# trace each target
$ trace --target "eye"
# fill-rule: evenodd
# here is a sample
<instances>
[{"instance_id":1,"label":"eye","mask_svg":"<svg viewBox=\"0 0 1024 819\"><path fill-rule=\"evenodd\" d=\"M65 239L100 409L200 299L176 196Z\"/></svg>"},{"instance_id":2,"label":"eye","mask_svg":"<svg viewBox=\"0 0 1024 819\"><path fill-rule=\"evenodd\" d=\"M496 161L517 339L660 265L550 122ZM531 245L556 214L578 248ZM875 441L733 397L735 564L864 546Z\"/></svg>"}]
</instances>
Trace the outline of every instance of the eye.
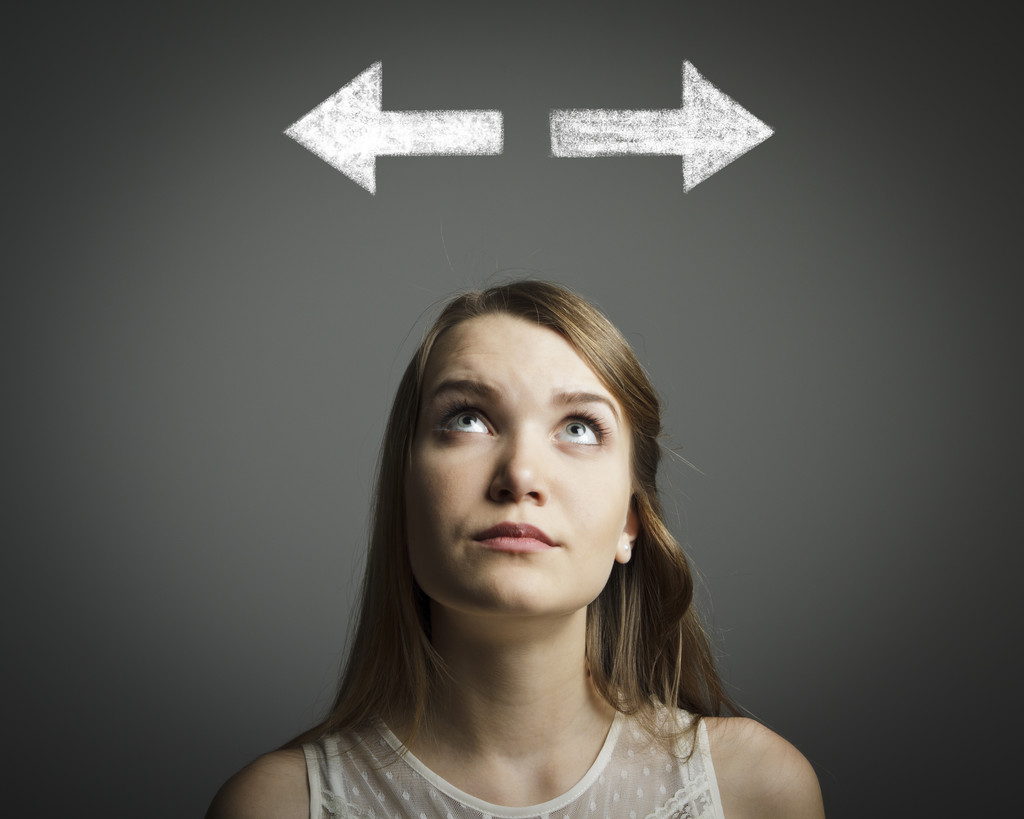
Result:
<instances>
[{"instance_id":1,"label":"eye","mask_svg":"<svg viewBox=\"0 0 1024 819\"><path fill-rule=\"evenodd\" d=\"M601 443L601 435L593 422L589 422L578 418L571 420L564 426L559 434L558 439L572 443L586 445L597 445Z\"/></svg>"},{"instance_id":2,"label":"eye","mask_svg":"<svg viewBox=\"0 0 1024 819\"><path fill-rule=\"evenodd\" d=\"M488 428L477 412L469 410L462 409L448 416L442 423L440 429L447 431L478 433L485 433L489 432Z\"/></svg>"}]
</instances>

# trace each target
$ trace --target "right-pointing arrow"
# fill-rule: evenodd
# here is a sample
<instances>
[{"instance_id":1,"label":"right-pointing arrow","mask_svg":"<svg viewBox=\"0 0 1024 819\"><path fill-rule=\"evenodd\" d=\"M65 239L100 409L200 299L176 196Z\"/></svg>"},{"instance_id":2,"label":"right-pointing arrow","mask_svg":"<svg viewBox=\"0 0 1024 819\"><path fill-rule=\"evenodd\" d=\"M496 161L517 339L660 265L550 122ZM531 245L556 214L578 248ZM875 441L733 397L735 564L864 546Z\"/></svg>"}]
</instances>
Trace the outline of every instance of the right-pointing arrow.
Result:
<instances>
[{"instance_id":1,"label":"right-pointing arrow","mask_svg":"<svg viewBox=\"0 0 1024 819\"><path fill-rule=\"evenodd\" d=\"M661 110L552 110L550 117L552 153L554 157L585 157L623 155L681 155L685 192L689 190L773 134L773 130L705 79L687 60L682 67L682 108Z\"/></svg>"}]
</instances>

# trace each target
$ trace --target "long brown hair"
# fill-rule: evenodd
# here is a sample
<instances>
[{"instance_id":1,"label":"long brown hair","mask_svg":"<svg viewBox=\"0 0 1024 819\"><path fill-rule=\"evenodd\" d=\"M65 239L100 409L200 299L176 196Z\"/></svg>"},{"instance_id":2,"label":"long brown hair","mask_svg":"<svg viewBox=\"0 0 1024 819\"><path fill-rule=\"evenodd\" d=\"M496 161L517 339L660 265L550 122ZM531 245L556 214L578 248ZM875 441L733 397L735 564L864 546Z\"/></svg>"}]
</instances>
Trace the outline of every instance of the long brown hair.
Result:
<instances>
[{"instance_id":1,"label":"long brown hair","mask_svg":"<svg viewBox=\"0 0 1024 819\"><path fill-rule=\"evenodd\" d=\"M615 709L635 716L653 733L677 733L658 719L660 705L672 705L702 716L736 711L719 680L708 638L693 604L694 580L685 555L664 522L656 482L662 444L660 399L627 341L601 311L568 288L545 281L521 279L480 291L467 292L449 301L426 334L400 381L386 428L378 466L370 542L357 619L344 672L335 701L325 721L290 742L289 746L377 719L411 726L413 735L423 722L428 700L445 678L445 668L430 642L429 600L414 580L407 551L405 482L419 411L423 375L433 347L443 334L465 320L491 314L508 314L552 329L564 336L622 406L632 434L633 504L640 526L630 562L615 567L602 593L588 606L586 651L593 684Z\"/></svg>"}]
</instances>

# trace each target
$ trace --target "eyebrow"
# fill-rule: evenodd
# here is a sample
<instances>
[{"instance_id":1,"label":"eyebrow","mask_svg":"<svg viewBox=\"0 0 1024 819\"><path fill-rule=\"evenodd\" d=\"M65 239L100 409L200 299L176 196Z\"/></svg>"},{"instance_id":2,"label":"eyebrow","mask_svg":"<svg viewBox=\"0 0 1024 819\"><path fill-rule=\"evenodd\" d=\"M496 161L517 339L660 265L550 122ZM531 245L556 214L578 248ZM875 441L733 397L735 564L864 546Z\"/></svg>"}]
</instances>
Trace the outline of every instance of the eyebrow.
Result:
<instances>
[{"instance_id":1,"label":"eyebrow","mask_svg":"<svg viewBox=\"0 0 1024 819\"><path fill-rule=\"evenodd\" d=\"M495 388L482 382L471 379L448 379L441 382L433 391L429 397L430 401L447 392L462 392L489 398L495 397L499 391Z\"/></svg>"},{"instance_id":2,"label":"eyebrow","mask_svg":"<svg viewBox=\"0 0 1024 819\"><path fill-rule=\"evenodd\" d=\"M451 392L457 392L466 393L484 398L493 399L499 395L502 391L488 384L472 379L449 379L441 382L432 392L429 397L429 401L436 401L439 396ZM621 424L619 412L614 402L610 397L598 393L583 391L560 391L553 394L551 403L562 406L580 404L599 403L605 405L609 409L616 421Z\"/></svg>"},{"instance_id":3,"label":"eyebrow","mask_svg":"<svg viewBox=\"0 0 1024 819\"><path fill-rule=\"evenodd\" d=\"M608 397L604 395L596 393L581 391L565 391L556 393L553 397L555 403L562 405L597 403L603 404L609 409L616 421L621 423L618 411L613 401Z\"/></svg>"}]
</instances>

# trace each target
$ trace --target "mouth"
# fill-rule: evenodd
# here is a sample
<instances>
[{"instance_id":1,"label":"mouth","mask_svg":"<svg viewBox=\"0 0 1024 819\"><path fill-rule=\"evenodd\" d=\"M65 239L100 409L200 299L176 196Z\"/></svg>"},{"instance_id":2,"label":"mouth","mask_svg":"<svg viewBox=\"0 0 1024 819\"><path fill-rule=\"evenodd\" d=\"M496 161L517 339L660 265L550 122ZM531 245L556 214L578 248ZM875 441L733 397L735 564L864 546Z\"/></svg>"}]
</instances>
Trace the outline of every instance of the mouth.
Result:
<instances>
[{"instance_id":1,"label":"mouth","mask_svg":"<svg viewBox=\"0 0 1024 819\"><path fill-rule=\"evenodd\" d=\"M497 551L518 553L543 551L555 548L554 542L540 529L530 524L503 522L475 535L473 539L484 547Z\"/></svg>"}]
</instances>

